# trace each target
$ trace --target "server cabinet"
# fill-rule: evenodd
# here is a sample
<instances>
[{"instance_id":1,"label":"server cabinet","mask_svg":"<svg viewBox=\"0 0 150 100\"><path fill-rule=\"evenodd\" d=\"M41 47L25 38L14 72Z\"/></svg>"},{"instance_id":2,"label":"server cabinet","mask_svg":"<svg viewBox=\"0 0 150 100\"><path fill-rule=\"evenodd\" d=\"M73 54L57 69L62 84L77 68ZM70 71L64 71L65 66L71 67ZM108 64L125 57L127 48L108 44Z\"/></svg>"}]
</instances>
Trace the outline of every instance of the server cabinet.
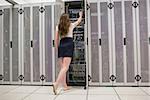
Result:
<instances>
[{"instance_id":1,"label":"server cabinet","mask_svg":"<svg viewBox=\"0 0 150 100\"><path fill-rule=\"evenodd\" d=\"M11 63L12 63L11 69L12 69L11 75L12 77L11 84L23 84L24 79L27 80L29 79L27 78L22 74L24 74L24 57L23 58L24 52L23 48L24 46L24 41L23 43L24 39L23 36L26 31L27 36L26 34L27 37L29 33L28 27L29 29L30 25L26 26L28 22L28 19L24 26L24 19L23 21L24 17L23 18L24 11L26 14L26 10L25 12L23 8L24 7L17 5L12 8L12 34L11 38L12 38L11 44L12 50L12 59ZM26 60L25 65L26 63L27 62L30 64L28 61L29 61L29 59L25 59ZM26 71L28 68L28 66L26 66ZM23 27L27 28L25 29L25 31ZM26 48L26 50L25 53L27 50ZM29 16L28 14L27 16Z\"/></svg>"},{"instance_id":2,"label":"server cabinet","mask_svg":"<svg viewBox=\"0 0 150 100\"><path fill-rule=\"evenodd\" d=\"M1 46L0 55L0 84L9 84L11 79L11 74L10 76L11 71L10 67L11 65L10 60L11 62L11 52L10 48L11 44L10 46L11 29L11 6L7 6L3 7L0 7L0 40L1 38L0 43L0 48Z\"/></svg>"},{"instance_id":3,"label":"server cabinet","mask_svg":"<svg viewBox=\"0 0 150 100\"><path fill-rule=\"evenodd\" d=\"M23 41L24 45L23 50L23 56L24 60L22 73L24 77L23 84L31 84L44 85L48 85L52 84L53 80L54 80L55 72L54 60L55 56L53 56L54 48L53 44L54 28L54 20L58 20L59 19L55 18L55 10L58 6L61 7L61 5L59 2L58 4L54 3L50 4L46 3L38 5L27 5L23 6L23 11L24 9L23 15L24 19L23 20L24 26L22 27L24 31L23 34ZM59 8L60 11L59 12L62 10L60 9Z\"/></svg>"},{"instance_id":4,"label":"server cabinet","mask_svg":"<svg viewBox=\"0 0 150 100\"><path fill-rule=\"evenodd\" d=\"M92 83L90 84L94 84L97 83L97 85L128 85L128 84L132 85L136 85L136 82L134 78L137 72L136 71L137 67L136 66L136 50L135 24L134 20L135 14L134 10L132 6L132 0L125 0L123 1L115 0L108 2L106 1L108 0L103 0L98 2L96 1L91 1L91 8L89 12L90 19L91 25L91 29L89 31L89 38L91 34L90 45L90 49L89 47L91 58L91 63L90 74L92 78Z\"/></svg>"},{"instance_id":5,"label":"server cabinet","mask_svg":"<svg viewBox=\"0 0 150 100\"><path fill-rule=\"evenodd\" d=\"M133 2L134 1L128 0L121 1L113 0L113 4L114 6L112 9L112 29L113 37L112 35L113 41L113 58L114 62L113 67L113 73L116 78L114 81L114 85L137 85L136 81L134 77L135 77L137 73L136 68L137 70L137 61L136 40L136 36L135 21L135 13L133 5L132 7Z\"/></svg>"},{"instance_id":6,"label":"server cabinet","mask_svg":"<svg viewBox=\"0 0 150 100\"><path fill-rule=\"evenodd\" d=\"M42 85L42 83L45 78L42 71L43 71L43 36L44 32L43 31L43 19L44 7L42 7L42 4L36 4L32 5L25 5L22 7L23 11L22 17L21 17L23 21L23 26L21 27L23 31L22 38L23 45L22 50L22 54L23 62L25 63L22 63L22 76L24 77L23 82L23 84L35 84Z\"/></svg>"},{"instance_id":7,"label":"server cabinet","mask_svg":"<svg viewBox=\"0 0 150 100\"><path fill-rule=\"evenodd\" d=\"M89 7L90 5L90 10L87 11L89 11L88 14L89 18L88 23L89 30L87 31L91 34L88 34L89 44L89 51L90 55L89 60L90 64L89 65L89 74L91 78L92 76L92 80L89 80L93 82L93 83L97 83L98 85L99 81L99 70L100 72L99 67L99 46L98 41L99 37L98 30L98 8L97 8L98 6L96 2L90 2Z\"/></svg>"},{"instance_id":8,"label":"server cabinet","mask_svg":"<svg viewBox=\"0 0 150 100\"><path fill-rule=\"evenodd\" d=\"M35 82L40 84L40 80L41 68L41 62L42 64L41 60L42 56L41 55L41 51L40 51L42 47L41 46L41 42L40 40L41 36L40 31L41 27L40 27L41 25L40 20L41 22L40 16L41 18L39 10L40 9L40 5L36 6L33 6L32 11L33 11L32 14L33 14L32 16L33 20L32 18L33 24L32 22L33 28L32 26L33 31L34 32L30 34L32 34L32 38L31 42L34 42L30 44L33 44L32 53L32 57L33 57L32 59L33 63L32 68L33 66L33 75L32 73L33 77L33 83Z\"/></svg>"},{"instance_id":9,"label":"server cabinet","mask_svg":"<svg viewBox=\"0 0 150 100\"><path fill-rule=\"evenodd\" d=\"M45 48L44 52L45 50L44 56L45 54L44 60L43 58L45 68L43 70L46 77L45 82L47 83L51 82L52 84L53 80L53 75L54 77L53 68L54 64L52 63L54 63L53 59L54 61L54 56L52 56L53 52L53 39L52 34L54 34L52 30L52 24L53 26L52 19L52 15L54 16L52 12L52 5L45 5L45 13L44 20L45 18L44 23L44 34L45 32L44 40L44 47L45 45L44 49Z\"/></svg>"},{"instance_id":10,"label":"server cabinet","mask_svg":"<svg viewBox=\"0 0 150 100\"><path fill-rule=\"evenodd\" d=\"M22 84L41 84L40 79L40 73L41 75L40 68L40 62L41 64L40 55L40 23L40 14L39 10L41 5L40 4L34 5L24 5L19 9L22 10L21 16L20 18L22 22L20 27L21 31L21 50L21 59L22 57L21 64L21 73L20 75L24 78L20 81L22 81ZM34 67L35 66L37 67Z\"/></svg>"},{"instance_id":11,"label":"server cabinet","mask_svg":"<svg viewBox=\"0 0 150 100\"><path fill-rule=\"evenodd\" d=\"M19 7L15 7L13 8L12 9L12 37L11 35L12 40L11 43L12 53L11 58L12 56L12 60L11 64L12 62L11 70L12 68L11 75L12 77L11 84L21 84L21 81L23 77L21 73L21 58L22 60L21 55L21 51L20 53L21 49L21 44L22 42L20 38L21 36L21 30L20 26L22 26L21 23L21 19L20 19L22 11Z\"/></svg>"},{"instance_id":12,"label":"server cabinet","mask_svg":"<svg viewBox=\"0 0 150 100\"><path fill-rule=\"evenodd\" d=\"M57 21L62 11L62 3L58 2L54 2L52 3L46 3L32 4L16 5L12 7L14 8L8 7L0 7L0 47L3 49L0 49L0 84L14 84L43 85L51 85L52 83L55 79L55 61L53 39L54 41L54 28L56 24L56 19Z\"/></svg>"},{"instance_id":13,"label":"server cabinet","mask_svg":"<svg viewBox=\"0 0 150 100\"><path fill-rule=\"evenodd\" d=\"M3 42L3 10L0 6L0 48L3 48L3 44L2 46ZM3 66L2 68L3 64L3 49L0 49L0 84L2 84L3 80Z\"/></svg>"},{"instance_id":14,"label":"server cabinet","mask_svg":"<svg viewBox=\"0 0 150 100\"><path fill-rule=\"evenodd\" d=\"M23 60L23 70L25 71L21 72L24 74L22 74L24 77L24 83L27 82L31 82L31 69L32 71L31 66L31 48L33 44L31 40L31 33L30 34L31 30L31 20L32 22L31 17L31 7L24 7L23 10L24 10L23 17L23 57L24 55ZM30 42L31 41L31 44Z\"/></svg>"},{"instance_id":15,"label":"server cabinet","mask_svg":"<svg viewBox=\"0 0 150 100\"><path fill-rule=\"evenodd\" d=\"M43 37L43 49L44 47L43 52L43 74L45 77L44 83L42 84L47 85L51 85L54 80L55 82L55 77L56 69L57 69L55 65L56 65L55 60L56 56L55 55L54 40L55 32L55 27L58 22L59 19L62 12L62 10L63 4L58 2L58 3L47 4L43 4L43 6L45 10L43 14L43 34L44 32Z\"/></svg>"},{"instance_id":16,"label":"server cabinet","mask_svg":"<svg viewBox=\"0 0 150 100\"><path fill-rule=\"evenodd\" d=\"M31 69L32 70L30 66L31 66L31 61L30 63L31 58L30 45L30 40L29 42L31 35L30 37L31 29L31 11L30 7L26 7L24 8L21 6L18 5L12 8L12 37L11 35L12 40L10 42L12 50L12 62L11 60L12 66L10 66L10 69L12 69L11 73L12 79L10 82L10 84L23 84L25 81L26 83L31 81L31 76L30 78L31 73Z\"/></svg>"},{"instance_id":17,"label":"server cabinet","mask_svg":"<svg viewBox=\"0 0 150 100\"><path fill-rule=\"evenodd\" d=\"M3 11L4 11L3 20L3 73L4 77L3 81L6 82L8 82L9 84L10 80L10 28L11 30L10 25L10 8L4 8Z\"/></svg>"},{"instance_id":18,"label":"server cabinet","mask_svg":"<svg viewBox=\"0 0 150 100\"><path fill-rule=\"evenodd\" d=\"M90 60L89 69L89 75L91 80L88 81L90 81L90 85L101 85L105 84L106 85L110 85L112 84L109 78L112 73L112 52L111 48L112 44L111 39L111 27L110 10L107 5L110 3L106 1L108 0L103 0L101 1L91 1L89 2L90 8L88 11L89 20L88 23L88 29L89 35L88 33L89 43L89 62Z\"/></svg>"},{"instance_id":19,"label":"server cabinet","mask_svg":"<svg viewBox=\"0 0 150 100\"><path fill-rule=\"evenodd\" d=\"M121 85L139 85L137 86L145 85L149 85L149 50L148 45L149 47L148 24L148 1L146 0L139 0L135 1L125 0L124 2L122 1L113 0L114 5L114 9L112 17L114 20L114 25L113 23L114 28L111 29L114 29L115 36L114 38L115 42L113 47L115 48L114 56L116 64L114 64L115 66L114 72L116 75L116 80L114 85L118 85L122 83L124 83ZM120 17L121 15L120 7L121 9L122 7L122 17ZM123 33L122 36L119 34ZM131 7L131 3L132 1L132 5ZM119 17L119 13L120 11L120 15ZM123 50L123 46L124 44L124 48ZM121 56L123 53L123 57ZM118 37L121 36L120 38ZM125 22L125 26L124 24ZM122 25L122 29L121 27Z\"/></svg>"},{"instance_id":20,"label":"server cabinet","mask_svg":"<svg viewBox=\"0 0 150 100\"><path fill-rule=\"evenodd\" d=\"M54 47L53 43L54 37L54 30L55 20L59 20L58 19L61 13L61 8L62 4L60 3L44 3L40 4L34 4L20 5L16 5L12 8L10 8L4 7L0 9L0 47L2 48L0 51L0 84L14 84L45 85L51 85L55 78L55 68L54 63L55 65ZM57 11L57 16L56 14Z\"/></svg>"},{"instance_id":21,"label":"server cabinet","mask_svg":"<svg viewBox=\"0 0 150 100\"><path fill-rule=\"evenodd\" d=\"M0 31L1 29L0 34L1 39L0 42L0 48L1 46L0 54L1 58L0 56L0 71L1 69L0 74L0 84L9 84L11 79L10 74L10 52L11 54L10 47L10 42L11 26L11 6L7 6L5 7L1 7L0 12Z\"/></svg>"},{"instance_id":22,"label":"server cabinet","mask_svg":"<svg viewBox=\"0 0 150 100\"><path fill-rule=\"evenodd\" d=\"M150 22L149 17L150 17L149 13L150 7L149 9L150 5L150 4L149 0L137 0L133 3L137 4L137 7L135 8L136 16L137 17L136 20L137 24L136 25L137 31L136 35L137 33L137 48L140 48L138 49L137 50L138 62L137 67L138 65L137 72L137 76L136 74L135 78L139 86L144 85L144 86L146 85L150 85L150 70L149 61L150 63L149 58L149 23L150 25L149 20Z\"/></svg>"},{"instance_id":23,"label":"server cabinet","mask_svg":"<svg viewBox=\"0 0 150 100\"><path fill-rule=\"evenodd\" d=\"M89 60L90 64L89 69L89 74L91 79L90 84L91 85L95 84L96 85L132 85L148 85L149 83L149 29L148 31L149 23L149 1L147 0L136 0L138 1L130 0L112 0L108 2L107 0L96 1L92 0L93 1L89 1L90 5L90 10L88 11L89 21L88 20L89 24L88 23L89 28L88 33L89 31L89 56L90 54Z\"/></svg>"},{"instance_id":24,"label":"server cabinet","mask_svg":"<svg viewBox=\"0 0 150 100\"><path fill-rule=\"evenodd\" d=\"M83 19L79 26L76 27L73 32L74 48L74 53L71 64L70 65L69 70L67 74L67 84L70 85L82 86L86 86L86 68L87 64L86 59L86 33L84 27L85 29L85 16L83 16ZM65 2L65 12L68 13L71 21L72 22L76 21L79 16L78 13L79 13L81 9L82 10L84 11L85 9L84 0L77 0L79 1L75 1Z\"/></svg>"}]
</instances>

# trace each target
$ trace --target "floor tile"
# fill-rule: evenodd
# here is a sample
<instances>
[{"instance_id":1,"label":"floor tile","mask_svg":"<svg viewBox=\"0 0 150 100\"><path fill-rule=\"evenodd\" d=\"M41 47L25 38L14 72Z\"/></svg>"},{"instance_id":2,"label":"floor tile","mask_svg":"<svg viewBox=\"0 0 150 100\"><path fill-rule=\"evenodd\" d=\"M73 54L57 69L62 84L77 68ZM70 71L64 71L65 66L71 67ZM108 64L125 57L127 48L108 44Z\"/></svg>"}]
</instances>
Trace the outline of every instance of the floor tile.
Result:
<instances>
[{"instance_id":1,"label":"floor tile","mask_svg":"<svg viewBox=\"0 0 150 100\"><path fill-rule=\"evenodd\" d=\"M34 91L39 89L41 87L39 86L20 86L20 87L10 92L11 93L30 93L34 92Z\"/></svg>"},{"instance_id":2,"label":"floor tile","mask_svg":"<svg viewBox=\"0 0 150 100\"><path fill-rule=\"evenodd\" d=\"M4 85L0 85L0 95L7 93L14 90L18 88L20 86L16 86Z\"/></svg>"},{"instance_id":3,"label":"floor tile","mask_svg":"<svg viewBox=\"0 0 150 100\"><path fill-rule=\"evenodd\" d=\"M150 96L150 87L140 87L140 89L141 89L145 92Z\"/></svg>"},{"instance_id":4,"label":"floor tile","mask_svg":"<svg viewBox=\"0 0 150 100\"><path fill-rule=\"evenodd\" d=\"M40 87L37 91L34 92L37 94L53 94L53 91L51 86L44 86Z\"/></svg>"},{"instance_id":5,"label":"floor tile","mask_svg":"<svg viewBox=\"0 0 150 100\"><path fill-rule=\"evenodd\" d=\"M59 94L62 95L67 95L65 94L74 95L86 95L87 94L87 90L84 89L79 87L73 87L69 90L65 91L64 92L62 88Z\"/></svg>"},{"instance_id":6,"label":"floor tile","mask_svg":"<svg viewBox=\"0 0 150 100\"><path fill-rule=\"evenodd\" d=\"M9 94L2 95L0 98L0 100L22 100L27 96L30 94L17 93L7 93Z\"/></svg>"},{"instance_id":7,"label":"floor tile","mask_svg":"<svg viewBox=\"0 0 150 100\"><path fill-rule=\"evenodd\" d=\"M31 95L25 98L24 100L53 100L55 97L55 95L43 94L31 94Z\"/></svg>"},{"instance_id":8,"label":"floor tile","mask_svg":"<svg viewBox=\"0 0 150 100\"><path fill-rule=\"evenodd\" d=\"M86 95L81 95L76 94L72 95L60 95L54 100L86 100Z\"/></svg>"},{"instance_id":9,"label":"floor tile","mask_svg":"<svg viewBox=\"0 0 150 100\"><path fill-rule=\"evenodd\" d=\"M88 95L88 100L119 100L119 99L117 95Z\"/></svg>"},{"instance_id":10,"label":"floor tile","mask_svg":"<svg viewBox=\"0 0 150 100\"><path fill-rule=\"evenodd\" d=\"M101 94L108 95L106 94L116 95L116 93L112 87L89 87L89 92L87 93L91 95L92 94Z\"/></svg>"},{"instance_id":11,"label":"floor tile","mask_svg":"<svg viewBox=\"0 0 150 100\"><path fill-rule=\"evenodd\" d=\"M119 95L121 99L122 100L150 100L150 96L143 96L139 95L141 96L137 95Z\"/></svg>"},{"instance_id":12,"label":"floor tile","mask_svg":"<svg viewBox=\"0 0 150 100\"><path fill-rule=\"evenodd\" d=\"M146 95L146 93L145 93L140 89L137 87L115 87L115 89L119 95L123 95L121 94L126 95Z\"/></svg>"}]
</instances>

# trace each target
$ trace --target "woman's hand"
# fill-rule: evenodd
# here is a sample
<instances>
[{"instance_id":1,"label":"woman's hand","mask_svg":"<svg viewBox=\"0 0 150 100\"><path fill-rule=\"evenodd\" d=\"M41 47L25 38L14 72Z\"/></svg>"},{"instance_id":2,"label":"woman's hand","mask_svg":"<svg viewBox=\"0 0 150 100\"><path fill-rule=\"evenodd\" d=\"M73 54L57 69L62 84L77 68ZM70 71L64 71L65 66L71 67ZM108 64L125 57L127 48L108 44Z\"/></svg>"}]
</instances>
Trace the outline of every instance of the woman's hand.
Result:
<instances>
[{"instance_id":1,"label":"woman's hand","mask_svg":"<svg viewBox=\"0 0 150 100\"><path fill-rule=\"evenodd\" d=\"M81 10L79 13L80 18L81 17L83 16L83 12Z\"/></svg>"},{"instance_id":2,"label":"woman's hand","mask_svg":"<svg viewBox=\"0 0 150 100\"><path fill-rule=\"evenodd\" d=\"M75 28L78 24L79 26L79 24L82 20L83 12L81 10L79 13L79 17L77 21L75 23L74 21L74 26Z\"/></svg>"}]
</instances>

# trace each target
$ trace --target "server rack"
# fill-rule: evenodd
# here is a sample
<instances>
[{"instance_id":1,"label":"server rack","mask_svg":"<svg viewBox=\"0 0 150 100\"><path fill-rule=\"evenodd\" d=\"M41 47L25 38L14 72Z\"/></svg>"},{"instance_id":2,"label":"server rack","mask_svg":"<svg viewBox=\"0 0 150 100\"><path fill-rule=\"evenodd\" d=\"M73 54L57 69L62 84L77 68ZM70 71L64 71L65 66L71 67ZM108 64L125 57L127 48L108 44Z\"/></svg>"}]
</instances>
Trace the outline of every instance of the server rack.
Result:
<instances>
[{"instance_id":1,"label":"server rack","mask_svg":"<svg viewBox=\"0 0 150 100\"><path fill-rule=\"evenodd\" d=\"M136 29L137 27L137 48L141 48L137 50L138 60L137 58L138 63L137 74L135 77L138 86L145 86L150 85L150 68L149 66L150 62L150 58L149 53L150 55L149 49L150 51L149 47L150 43L149 45L149 33L150 35L149 27L150 23L148 22L150 21L149 18L150 17L149 13L150 9L149 10L150 4L149 0L135 0L133 4L134 7L135 5L135 8L137 4L137 9L136 7L135 10L137 18L136 17L137 24Z\"/></svg>"},{"instance_id":2,"label":"server rack","mask_svg":"<svg viewBox=\"0 0 150 100\"><path fill-rule=\"evenodd\" d=\"M89 68L89 75L91 76L90 85L95 85L120 86L149 86L150 80L150 76L149 71L150 73L149 60L149 29L148 27L150 26L149 19L150 15L149 14L149 10L150 4L149 0L109 0L111 1L105 0L99 0L101 1L93 0L89 0L90 8L88 11L89 22L88 26L89 48L89 55L90 55L89 59L90 63Z\"/></svg>"},{"instance_id":3,"label":"server rack","mask_svg":"<svg viewBox=\"0 0 150 100\"><path fill-rule=\"evenodd\" d=\"M0 12L1 12L0 17L0 38L1 36L0 41L0 48L2 48L2 9L0 8L1 9ZM0 84L2 84L3 75L2 74L2 67L0 67ZM0 63L1 65L0 66L2 66L2 58L0 57ZM0 55L1 57L3 53L2 54L2 50L0 50Z\"/></svg>"},{"instance_id":4,"label":"server rack","mask_svg":"<svg viewBox=\"0 0 150 100\"><path fill-rule=\"evenodd\" d=\"M28 22L30 21L25 21L26 19L28 20L26 11L29 9L31 18L31 19L30 23L23 24L27 26L29 26L31 23L30 30L30 36L28 36L24 34L22 38L24 38L24 45L23 54L24 64L22 68L22 74L25 75L29 75L28 77L28 79L30 78L30 80L25 79L25 77L22 84L28 84L47 85L51 85L52 83L55 79L55 67L54 52L54 48L53 44L54 34L53 34L55 30L54 28L55 26L55 21L59 19L56 18L59 18L61 11L62 4L60 3L41 3L43 4L23 5L22 7L24 11L23 17L24 16L23 22ZM29 60L27 54L29 54L30 51L30 64L29 66L25 65L29 63L29 62L25 62ZM25 27L23 27L24 31L27 29L27 31L29 30ZM30 70L30 76L28 73L27 69L28 70ZM29 51L29 48L26 52L26 50L28 46L30 49ZM56 14L57 11L57 16Z\"/></svg>"},{"instance_id":5,"label":"server rack","mask_svg":"<svg viewBox=\"0 0 150 100\"><path fill-rule=\"evenodd\" d=\"M16 5L11 8L3 7L2 8L3 13L0 17L0 21L2 25L0 25L0 29L2 29L0 34L1 42L0 47L4 48L0 52L1 57L0 58L0 77L4 79L0 80L0 84L9 84L42 85L51 85L52 83L55 79L55 70L54 49L53 43L54 35L54 30L55 20L60 16L61 12L62 3L58 2L49 3L27 4L20 5Z\"/></svg>"},{"instance_id":6,"label":"server rack","mask_svg":"<svg viewBox=\"0 0 150 100\"><path fill-rule=\"evenodd\" d=\"M87 64L86 59L86 40L85 23L85 17L83 14L83 19L81 23L73 30L74 49L74 53L71 64L70 65L69 70L67 74L67 83L68 85L79 86L85 86L85 89L87 84L86 71ZM81 10L85 11L85 4L84 0L75 0L77 1L72 0L72 1L65 2L65 12L68 13L71 21L72 22L76 21L79 16L79 11Z\"/></svg>"},{"instance_id":7,"label":"server rack","mask_svg":"<svg viewBox=\"0 0 150 100\"><path fill-rule=\"evenodd\" d=\"M11 6L1 6L0 9L0 49L1 47L0 54L0 84L10 84L11 78L11 66L10 68L11 64L10 62L11 60L11 48L10 50L11 46L10 42L11 38L11 13L12 13L11 10Z\"/></svg>"}]
</instances>

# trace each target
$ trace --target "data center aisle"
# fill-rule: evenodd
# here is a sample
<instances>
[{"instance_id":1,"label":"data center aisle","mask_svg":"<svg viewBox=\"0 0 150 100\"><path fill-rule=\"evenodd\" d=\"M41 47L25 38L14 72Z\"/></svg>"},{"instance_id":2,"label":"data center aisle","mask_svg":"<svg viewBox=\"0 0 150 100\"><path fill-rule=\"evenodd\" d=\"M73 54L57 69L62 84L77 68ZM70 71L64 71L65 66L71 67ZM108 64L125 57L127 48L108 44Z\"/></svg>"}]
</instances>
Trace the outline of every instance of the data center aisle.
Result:
<instances>
[{"instance_id":1,"label":"data center aisle","mask_svg":"<svg viewBox=\"0 0 150 100\"><path fill-rule=\"evenodd\" d=\"M59 91L59 95L53 95L52 88L53 87L45 86L16 86L4 85L0 85L0 100L78 100L76 99L81 100L134 100L132 99L139 100L150 100L150 87L90 87L86 90L85 90L81 87L74 87L70 90L65 92L60 89Z\"/></svg>"}]
</instances>

